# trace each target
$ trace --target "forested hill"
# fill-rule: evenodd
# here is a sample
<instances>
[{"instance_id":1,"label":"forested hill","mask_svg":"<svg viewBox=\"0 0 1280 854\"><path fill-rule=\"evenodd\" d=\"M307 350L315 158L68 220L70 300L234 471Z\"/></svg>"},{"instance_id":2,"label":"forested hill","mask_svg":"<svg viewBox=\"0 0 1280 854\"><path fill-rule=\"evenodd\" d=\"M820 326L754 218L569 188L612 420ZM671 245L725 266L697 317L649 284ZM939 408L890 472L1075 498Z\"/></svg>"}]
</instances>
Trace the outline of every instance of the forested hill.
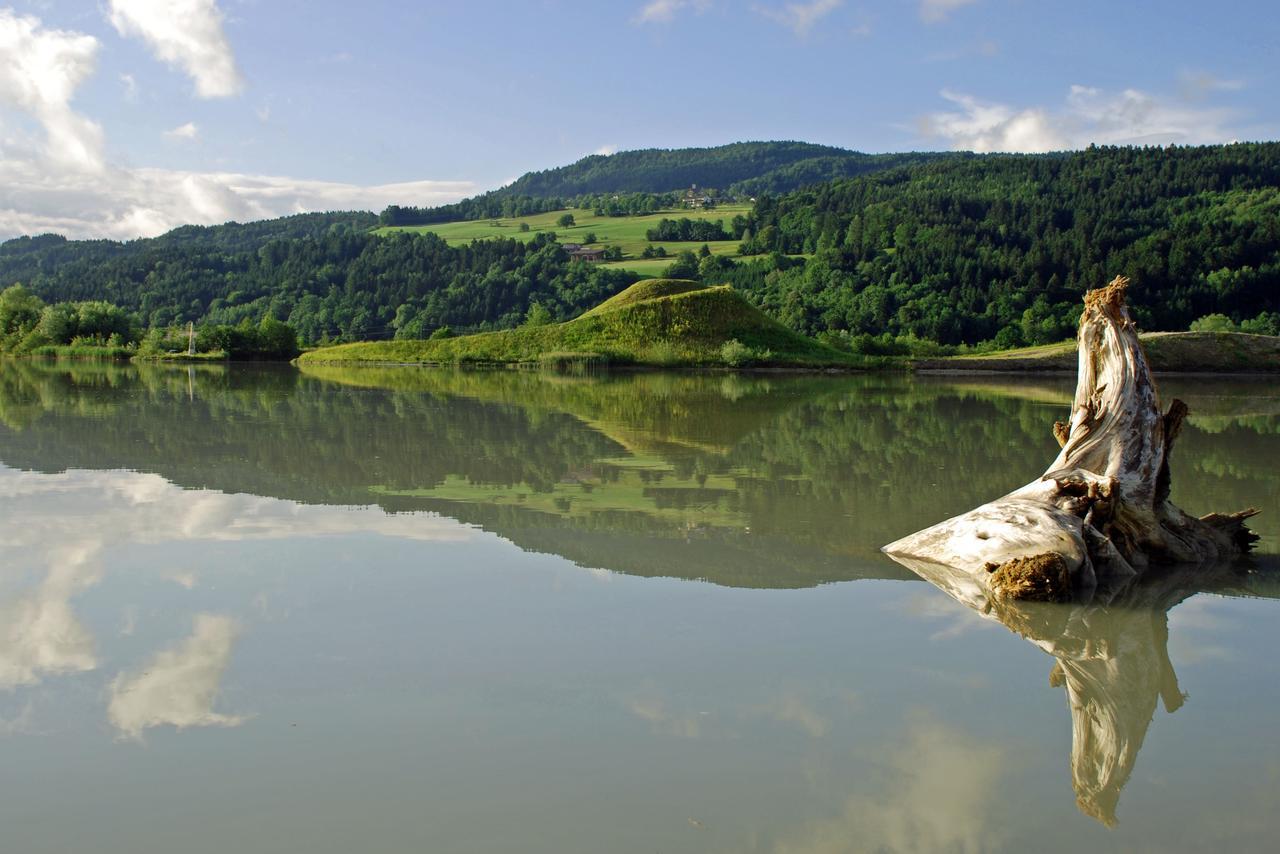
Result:
<instances>
[{"instance_id":1,"label":"forested hill","mask_svg":"<svg viewBox=\"0 0 1280 854\"><path fill-rule=\"evenodd\" d=\"M309 213L246 223L230 222L215 226L182 226L157 237L124 242L104 239L71 241L57 234L20 237L0 243L0 287L17 282L31 283L50 280L64 282L81 277L91 291L100 283L99 266L113 262L135 262L146 267L171 258L256 251L271 241L321 238L327 234L343 231L364 231L377 224L377 217L369 212L347 212Z\"/></svg>"},{"instance_id":2,"label":"forested hill","mask_svg":"<svg viewBox=\"0 0 1280 854\"><path fill-rule=\"evenodd\" d=\"M566 166L528 173L497 192L503 196L568 197L601 193L639 192L658 193L680 190L696 185L743 195L786 192L812 183L856 175L929 160L959 156L938 153L866 154L829 146L790 141L784 142L743 142L708 148L628 150L609 155L592 155Z\"/></svg>"},{"instance_id":3,"label":"forested hill","mask_svg":"<svg viewBox=\"0 0 1280 854\"><path fill-rule=\"evenodd\" d=\"M1109 147L1053 156L993 155L920 164L759 200L749 219L743 253L771 256L772 260L742 265L728 278L797 331L907 334L942 342L972 342L995 338L1007 346L1055 342L1073 333L1083 292L1121 273L1132 278L1130 298L1144 329L1185 330L1193 320L1220 313L1238 322L1268 314L1256 330L1274 329L1280 312L1280 142L1196 147L1148 148ZM814 256L802 264L785 257L799 252Z\"/></svg>"},{"instance_id":4,"label":"forested hill","mask_svg":"<svg viewBox=\"0 0 1280 854\"><path fill-rule=\"evenodd\" d=\"M380 217L385 225L406 225L529 215L570 206L597 207L606 203L601 197L634 194L650 197L642 200L622 199L621 209L634 209L637 202L651 210L680 203L680 193L695 187L717 191L721 197L750 198L766 193L780 194L813 184L943 159L963 159L972 155L950 152L926 152L869 154L805 142L742 142L706 148L628 150L608 155L594 154L568 165L526 174L505 187L455 203L431 208L389 206Z\"/></svg>"},{"instance_id":5,"label":"forested hill","mask_svg":"<svg viewBox=\"0 0 1280 854\"><path fill-rule=\"evenodd\" d=\"M680 257L666 275L729 284L794 330L849 341L886 333L954 344L993 341L1009 346L1059 341L1073 333L1083 291L1121 273L1132 277L1130 296L1140 324L1146 330L1183 330L1200 318L1220 313L1224 322L1257 321L1245 331L1280 330L1280 142L1179 148L1099 148L1053 155L993 155L938 158L778 195L762 195L742 226L743 264L718 255ZM304 215L256 223L183 228L154 239L127 242L71 241L49 235L0 243L0 290L19 281L45 301L108 300L136 314L143 327L187 322L255 323L268 314L293 326L305 342L427 336L440 325L472 329L514 326L538 303L557 319L572 317L640 278L626 270L574 261L546 233L453 246L431 234L371 232L372 213ZM698 251L700 240L682 246Z\"/></svg>"}]
</instances>

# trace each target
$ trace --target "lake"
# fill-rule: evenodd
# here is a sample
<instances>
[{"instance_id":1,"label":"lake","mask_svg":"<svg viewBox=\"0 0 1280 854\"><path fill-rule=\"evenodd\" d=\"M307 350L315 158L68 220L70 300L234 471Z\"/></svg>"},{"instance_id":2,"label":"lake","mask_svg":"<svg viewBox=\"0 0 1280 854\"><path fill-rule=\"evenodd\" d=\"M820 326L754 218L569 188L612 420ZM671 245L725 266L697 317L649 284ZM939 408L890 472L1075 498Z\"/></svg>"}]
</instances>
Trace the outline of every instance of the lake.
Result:
<instances>
[{"instance_id":1,"label":"lake","mask_svg":"<svg viewBox=\"0 0 1280 854\"><path fill-rule=\"evenodd\" d=\"M1193 412L1173 456L1173 500L1193 514L1260 507L1258 554L1246 564L1158 574L1108 605L971 610L880 554L879 546L1036 478L1058 451L1050 427L1068 414L1073 378L622 374L589 378L509 371L140 366L0 361L0 781L0 849L17 852L703 852L1268 850L1280 836L1280 499L1280 382L1165 377L1161 397L1185 399Z\"/></svg>"}]
</instances>

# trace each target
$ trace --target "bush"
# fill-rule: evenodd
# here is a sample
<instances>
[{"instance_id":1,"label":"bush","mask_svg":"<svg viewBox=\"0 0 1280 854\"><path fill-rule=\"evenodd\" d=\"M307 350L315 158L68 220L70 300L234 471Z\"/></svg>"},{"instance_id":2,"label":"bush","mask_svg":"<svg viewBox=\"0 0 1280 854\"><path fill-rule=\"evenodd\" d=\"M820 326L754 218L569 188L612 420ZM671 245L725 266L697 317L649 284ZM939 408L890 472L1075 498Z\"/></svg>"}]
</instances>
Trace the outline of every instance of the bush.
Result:
<instances>
[{"instance_id":1,"label":"bush","mask_svg":"<svg viewBox=\"0 0 1280 854\"><path fill-rule=\"evenodd\" d=\"M663 366L674 366L684 361L675 346L669 341L660 340L649 346L644 352L645 361L652 364Z\"/></svg>"},{"instance_id":2,"label":"bush","mask_svg":"<svg viewBox=\"0 0 1280 854\"><path fill-rule=\"evenodd\" d=\"M539 369L560 373L578 375L587 374L607 367L609 363L608 357L599 353L560 352L542 353L538 358Z\"/></svg>"},{"instance_id":3,"label":"bush","mask_svg":"<svg viewBox=\"0 0 1280 854\"><path fill-rule=\"evenodd\" d=\"M525 320L525 325L531 327L542 326L550 324L553 319L551 313L545 306L537 302L530 304Z\"/></svg>"},{"instance_id":4,"label":"bush","mask_svg":"<svg viewBox=\"0 0 1280 854\"><path fill-rule=\"evenodd\" d=\"M453 333L451 329L447 324L439 327L433 331L429 337L429 340L441 340L453 337Z\"/></svg>"},{"instance_id":5,"label":"bush","mask_svg":"<svg viewBox=\"0 0 1280 854\"><path fill-rule=\"evenodd\" d=\"M1236 324L1226 315L1219 313L1214 313L1201 317L1190 324L1189 330L1193 332L1233 332L1238 331Z\"/></svg>"},{"instance_id":6,"label":"bush","mask_svg":"<svg viewBox=\"0 0 1280 854\"><path fill-rule=\"evenodd\" d=\"M720 350L720 357L725 364L731 367L744 367L767 361L773 357L773 353L769 350L752 348L735 339L731 339L723 344Z\"/></svg>"}]
</instances>

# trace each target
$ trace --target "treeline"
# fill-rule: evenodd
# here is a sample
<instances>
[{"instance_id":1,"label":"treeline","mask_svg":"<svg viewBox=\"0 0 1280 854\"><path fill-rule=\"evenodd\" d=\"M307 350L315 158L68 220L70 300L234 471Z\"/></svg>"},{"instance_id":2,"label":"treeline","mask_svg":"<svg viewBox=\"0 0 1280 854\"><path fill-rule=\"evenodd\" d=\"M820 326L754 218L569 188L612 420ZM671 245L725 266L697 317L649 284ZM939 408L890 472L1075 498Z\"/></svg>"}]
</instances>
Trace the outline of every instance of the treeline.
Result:
<instances>
[{"instance_id":1,"label":"treeline","mask_svg":"<svg viewBox=\"0 0 1280 854\"><path fill-rule=\"evenodd\" d=\"M264 317L255 325L246 318L237 326L204 323L195 329L194 342L189 332L176 326L152 328L144 333L137 318L119 306L99 300L47 304L22 285L12 285L0 292L0 353L20 355L93 355L104 356L160 355L189 352L193 344L196 353L213 354L232 359L291 359L300 353L295 331L288 325L270 317Z\"/></svg>"},{"instance_id":2,"label":"treeline","mask_svg":"<svg viewBox=\"0 0 1280 854\"><path fill-rule=\"evenodd\" d=\"M741 251L768 257L732 270L726 278L789 326L806 333L901 334L948 343L994 340L1002 346L1045 343L1069 337L1074 331L1083 292L1122 272L1131 278L1130 300L1144 329L1183 330L1200 317L1218 312L1237 324L1280 307L1280 143L1184 148L1093 148L1068 155L1036 156L1003 155L941 160L760 200L749 217ZM784 256L811 255L804 261Z\"/></svg>"},{"instance_id":3,"label":"treeline","mask_svg":"<svg viewBox=\"0 0 1280 854\"><path fill-rule=\"evenodd\" d=\"M515 218L562 210L572 206L572 201L561 197L535 197L524 195L507 195L495 191L454 203L433 207L411 207L390 205L379 214L377 223L383 226L405 226L434 224L464 220Z\"/></svg>"},{"instance_id":4,"label":"treeline","mask_svg":"<svg viewBox=\"0 0 1280 854\"><path fill-rule=\"evenodd\" d=\"M50 303L104 299L136 317L139 328L164 328L192 321L236 327L271 317L292 327L305 344L398 337L425 337L441 326L477 330L516 326L536 302L547 308L555 319L565 319L597 304L639 278L636 274L573 261L551 237L537 234L530 243L507 239L481 241L455 248L433 234L397 234L381 237L347 227L336 227L308 237L270 240L252 250L231 251L153 243L137 251L131 243L104 257L94 246L80 258L72 250L83 243L59 243L27 252L17 267L31 293ZM0 286L16 280L0 259Z\"/></svg>"},{"instance_id":5,"label":"treeline","mask_svg":"<svg viewBox=\"0 0 1280 854\"><path fill-rule=\"evenodd\" d=\"M742 238L747 228L747 220L741 216L736 216L733 221L733 231L725 230L724 221L695 220L687 218L673 219L663 218L656 227L646 231L646 239L651 242L666 241L674 242L685 241L726 241Z\"/></svg>"},{"instance_id":6,"label":"treeline","mask_svg":"<svg viewBox=\"0 0 1280 854\"><path fill-rule=\"evenodd\" d=\"M558 196L548 197L518 196L504 195L501 190L447 205L425 208L390 205L377 217L379 224L385 226L405 226L434 224L464 220L511 219L574 208L591 209L598 216L622 217L643 215L680 206L684 200L681 193L654 193L590 194L566 198Z\"/></svg>"}]
</instances>

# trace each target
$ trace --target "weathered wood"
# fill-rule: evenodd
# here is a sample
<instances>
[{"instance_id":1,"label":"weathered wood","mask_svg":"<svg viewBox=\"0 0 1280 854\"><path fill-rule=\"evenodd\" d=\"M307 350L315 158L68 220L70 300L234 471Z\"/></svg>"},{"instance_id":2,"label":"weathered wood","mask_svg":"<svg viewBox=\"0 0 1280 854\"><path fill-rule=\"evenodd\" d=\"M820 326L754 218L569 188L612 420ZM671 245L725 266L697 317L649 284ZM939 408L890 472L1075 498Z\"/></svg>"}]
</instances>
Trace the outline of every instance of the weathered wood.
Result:
<instances>
[{"instance_id":1,"label":"weathered wood","mask_svg":"<svg viewBox=\"0 0 1280 854\"><path fill-rule=\"evenodd\" d=\"M1076 594L1134 575L1153 563L1182 564L1221 560L1248 550L1255 537L1243 524L1256 510L1193 518L1170 502L1169 456L1188 409L1178 400L1162 415L1155 383L1125 302L1126 279L1118 276L1110 285L1087 293L1078 335L1078 376L1070 423L1053 425L1061 450L1042 477L988 504L884 546L884 551L897 559L923 560L963 569L982 581L985 588L1012 598L1061 598L1058 578L1037 580L1028 577L1029 565L1059 576L1061 560Z\"/></svg>"}]
</instances>

